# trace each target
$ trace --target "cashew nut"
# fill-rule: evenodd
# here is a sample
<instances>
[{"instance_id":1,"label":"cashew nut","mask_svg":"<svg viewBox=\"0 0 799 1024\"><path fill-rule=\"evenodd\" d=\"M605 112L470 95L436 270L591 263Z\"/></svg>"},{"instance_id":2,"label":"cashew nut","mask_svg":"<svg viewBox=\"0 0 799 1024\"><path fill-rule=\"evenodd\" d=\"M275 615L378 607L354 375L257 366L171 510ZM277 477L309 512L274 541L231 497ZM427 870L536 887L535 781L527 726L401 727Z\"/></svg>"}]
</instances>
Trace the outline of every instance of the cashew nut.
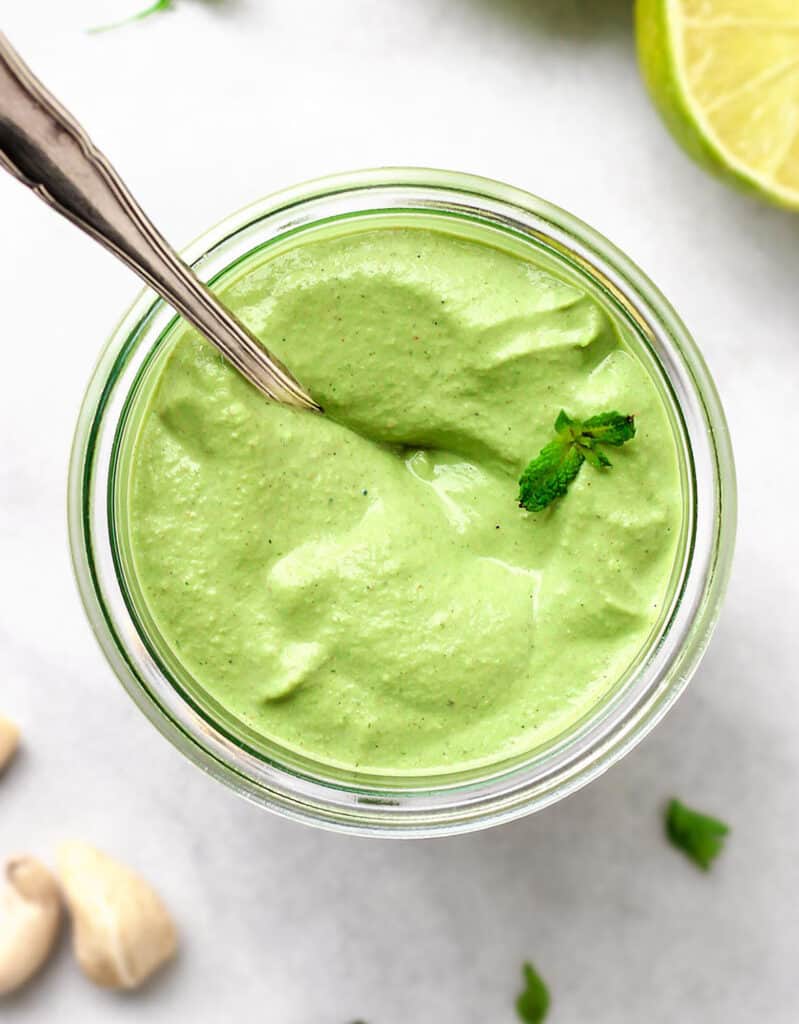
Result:
<instances>
[{"instance_id":1,"label":"cashew nut","mask_svg":"<svg viewBox=\"0 0 799 1024\"><path fill-rule=\"evenodd\" d=\"M85 843L77 841L61 843L58 853L58 866L66 901L73 918L73 940L75 954L82 971L100 987L130 989L137 987L175 954L177 946L177 934L172 919L155 891L130 869Z\"/></svg>"},{"instance_id":2,"label":"cashew nut","mask_svg":"<svg viewBox=\"0 0 799 1024\"><path fill-rule=\"evenodd\" d=\"M16 753L19 741L19 731L16 725L6 718L0 715L0 774Z\"/></svg>"},{"instance_id":3,"label":"cashew nut","mask_svg":"<svg viewBox=\"0 0 799 1024\"><path fill-rule=\"evenodd\" d=\"M58 932L61 910L60 894L54 877L40 862L30 856L22 856L10 860L5 867L6 885L2 898L2 915L0 919L0 995L11 993L22 986L42 967L51 951Z\"/></svg>"}]
</instances>

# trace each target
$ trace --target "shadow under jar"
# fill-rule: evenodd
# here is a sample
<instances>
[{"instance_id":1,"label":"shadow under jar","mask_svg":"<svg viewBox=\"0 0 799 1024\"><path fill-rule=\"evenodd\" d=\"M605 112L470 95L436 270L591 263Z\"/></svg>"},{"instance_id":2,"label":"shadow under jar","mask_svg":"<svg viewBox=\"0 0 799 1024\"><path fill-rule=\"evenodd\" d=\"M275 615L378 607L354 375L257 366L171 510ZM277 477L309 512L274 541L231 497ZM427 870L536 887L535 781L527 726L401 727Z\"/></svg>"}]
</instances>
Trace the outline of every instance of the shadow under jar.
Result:
<instances>
[{"instance_id":1,"label":"shadow under jar","mask_svg":"<svg viewBox=\"0 0 799 1024\"><path fill-rule=\"evenodd\" d=\"M302 185L261 200L209 231L183 254L199 276L221 291L228 302L250 270L327 238L363 239L363 233L385 229L439 233L505 253L590 298L643 369L659 399L673 444L680 506L672 544L673 560L658 609L636 650L566 726L522 737L492 754L419 767L328 757L270 733L217 698L164 632L138 572L135 532L131 524L131 490L138 443L161 373L187 329L164 303L146 290L124 318L103 353L88 388L77 425L69 482L70 539L77 579L87 614L108 660L132 698L162 733L202 769L258 804L299 821L363 835L409 837L449 835L494 825L545 807L590 781L630 750L657 723L686 686L709 642L728 578L735 533L735 478L729 437L716 391L694 342L661 294L621 252L573 216L527 193L496 182L455 173L417 169L386 169L351 173ZM526 440L531 458L549 437L531 428ZM536 641L533 608L529 609L533 645ZM345 718L339 730L346 745ZM508 515L526 516L513 506Z\"/></svg>"}]
</instances>

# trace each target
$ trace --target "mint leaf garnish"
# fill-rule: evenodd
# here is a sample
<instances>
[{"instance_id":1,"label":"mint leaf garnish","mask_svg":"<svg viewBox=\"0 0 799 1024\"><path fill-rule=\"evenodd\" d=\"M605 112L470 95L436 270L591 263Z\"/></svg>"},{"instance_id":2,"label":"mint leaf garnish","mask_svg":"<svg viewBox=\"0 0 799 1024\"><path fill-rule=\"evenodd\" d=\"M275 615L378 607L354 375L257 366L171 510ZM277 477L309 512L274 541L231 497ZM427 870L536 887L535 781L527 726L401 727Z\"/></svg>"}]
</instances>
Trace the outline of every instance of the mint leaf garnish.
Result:
<instances>
[{"instance_id":1,"label":"mint leaf garnish","mask_svg":"<svg viewBox=\"0 0 799 1024\"><path fill-rule=\"evenodd\" d=\"M602 446L618 447L635 437L634 417L613 411L600 414L582 421L570 418L562 409L553 425L557 437L546 445L522 473L518 500L521 507L533 512L540 511L565 494L586 460L597 469L609 468L612 464Z\"/></svg>"},{"instance_id":2,"label":"mint leaf garnish","mask_svg":"<svg viewBox=\"0 0 799 1024\"><path fill-rule=\"evenodd\" d=\"M669 839L677 848L681 850L703 870L708 870L712 862L722 850L725 838L731 829L724 822L691 809L673 798L668 805L665 818L666 831Z\"/></svg>"},{"instance_id":3,"label":"mint leaf garnish","mask_svg":"<svg viewBox=\"0 0 799 1024\"><path fill-rule=\"evenodd\" d=\"M536 459L530 462L520 479L519 505L534 513L543 509L556 499L566 494L569 486L577 475L585 459L585 455L570 443L555 440L544 447Z\"/></svg>"},{"instance_id":4,"label":"mint leaf garnish","mask_svg":"<svg viewBox=\"0 0 799 1024\"><path fill-rule=\"evenodd\" d=\"M165 11L172 8L173 0L156 0L150 6L128 17L113 23L92 28L87 31L93 34L108 31L145 18L160 11Z\"/></svg>"},{"instance_id":5,"label":"mint leaf garnish","mask_svg":"<svg viewBox=\"0 0 799 1024\"><path fill-rule=\"evenodd\" d=\"M548 988L531 964L528 962L523 965L523 972L525 988L516 1000L516 1008L519 1018L526 1024L541 1024L547 1016L550 1004L550 998Z\"/></svg>"}]
</instances>

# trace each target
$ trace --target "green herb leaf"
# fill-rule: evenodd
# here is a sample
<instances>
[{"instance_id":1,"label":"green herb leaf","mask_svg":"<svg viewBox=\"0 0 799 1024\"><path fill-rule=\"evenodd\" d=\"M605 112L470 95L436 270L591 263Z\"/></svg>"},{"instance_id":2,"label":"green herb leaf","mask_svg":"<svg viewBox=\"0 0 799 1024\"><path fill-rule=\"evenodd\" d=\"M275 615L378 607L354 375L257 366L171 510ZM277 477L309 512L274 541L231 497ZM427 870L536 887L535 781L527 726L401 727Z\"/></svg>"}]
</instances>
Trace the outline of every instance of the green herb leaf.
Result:
<instances>
[{"instance_id":1,"label":"green herb leaf","mask_svg":"<svg viewBox=\"0 0 799 1024\"><path fill-rule=\"evenodd\" d=\"M623 415L614 411L594 416L582 422L582 431L585 438L590 439L595 443L607 444L618 447L635 437L634 417Z\"/></svg>"},{"instance_id":2,"label":"green herb leaf","mask_svg":"<svg viewBox=\"0 0 799 1024\"><path fill-rule=\"evenodd\" d=\"M556 419L554 426L555 431L559 434L566 432L572 426L576 425L576 421L569 417L564 410L561 410Z\"/></svg>"},{"instance_id":3,"label":"green herb leaf","mask_svg":"<svg viewBox=\"0 0 799 1024\"><path fill-rule=\"evenodd\" d=\"M523 965L523 973L525 984L525 988L517 998L516 1007L519 1018L526 1024L541 1024L547 1016L550 1004L550 998L548 988L531 964L528 962Z\"/></svg>"},{"instance_id":4,"label":"green herb leaf","mask_svg":"<svg viewBox=\"0 0 799 1024\"><path fill-rule=\"evenodd\" d=\"M566 494L569 486L581 468L585 455L572 444L558 439L545 446L537 457L527 466L520 479L519 504L530 511L540 511L556 499Z\"/></svg>"},{"instance_id":5,"label":"green herb leaf","mask_svg":"<svg viewBox=\"0 0 799 1024\"><path fill-rule=\"evenodd\" d=\"M531 512L541 511L552 502L565 494L585 461L598 470L611 467L611 461L600 446L607 445L618 447L635 437L634 417L613 411L594 416L584 421L574 420L562 409L553 426L558 437L543 448L537 457L528 464L520 479L519 505Z\"/></svg>"},{"instance_id":6,"label":"green herb leaf","mask_svg":"<svg viewBox=\"0 0 799 1024\"><path fill-rule=\"evenodd\" d=\"M102 33L145 18L158 12L165 11L172 8L173 4L173 0L156 0L150 6L128 17L116 22L92 28L88 30L91 34Z\"/></svg>"},{"instance_id":7,"label":"green herb leaf","mask_svg":"<svg viewBox=\"0 0 799 1024\"><path fill-rule=\"evenodd\" d=\"M708 870L712 862L722 850L725 838L730 831L729 826L719 820L690 809L676 799L672 799L668 805L665 818L666 832L671 842L704 870Z\"/></svg>"}]
</instances>

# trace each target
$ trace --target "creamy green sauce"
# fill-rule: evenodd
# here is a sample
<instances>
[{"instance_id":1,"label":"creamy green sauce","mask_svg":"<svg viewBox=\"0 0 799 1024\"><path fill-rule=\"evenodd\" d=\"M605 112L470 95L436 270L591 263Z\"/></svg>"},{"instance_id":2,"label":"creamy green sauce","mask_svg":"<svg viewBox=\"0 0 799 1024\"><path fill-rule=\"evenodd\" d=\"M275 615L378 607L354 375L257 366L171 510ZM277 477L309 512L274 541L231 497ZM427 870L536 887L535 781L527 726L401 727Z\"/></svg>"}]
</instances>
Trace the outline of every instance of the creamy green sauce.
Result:
<instances>
[{"instance_id":1,"label":"creamy green sauce","mask_svg":"<svg viewBox=\"0 0 799 1024\"><path fill-rule=\"evenodd\" d=\"M590 711L626 671L647 642L666 601L681 530L682 500L677 448L661 397L639 358L597 301L529 260L453 234L412 227L354 231L253 258L220 288L225 300L292 369L328 412L320 417L267 403L186 326L180 332L149 393L131 462L128 526L138 585L161 635L196 686L249 731L315 759L345 768L402 773L453 770L522 753L556 736ZM517 508L518 475L550 436L560 407L579 418L612 409L636 414L637 438L612 454L613 469L599 472L586 464L566 497L536 516Z\"/></svg>"}]
</instances>

